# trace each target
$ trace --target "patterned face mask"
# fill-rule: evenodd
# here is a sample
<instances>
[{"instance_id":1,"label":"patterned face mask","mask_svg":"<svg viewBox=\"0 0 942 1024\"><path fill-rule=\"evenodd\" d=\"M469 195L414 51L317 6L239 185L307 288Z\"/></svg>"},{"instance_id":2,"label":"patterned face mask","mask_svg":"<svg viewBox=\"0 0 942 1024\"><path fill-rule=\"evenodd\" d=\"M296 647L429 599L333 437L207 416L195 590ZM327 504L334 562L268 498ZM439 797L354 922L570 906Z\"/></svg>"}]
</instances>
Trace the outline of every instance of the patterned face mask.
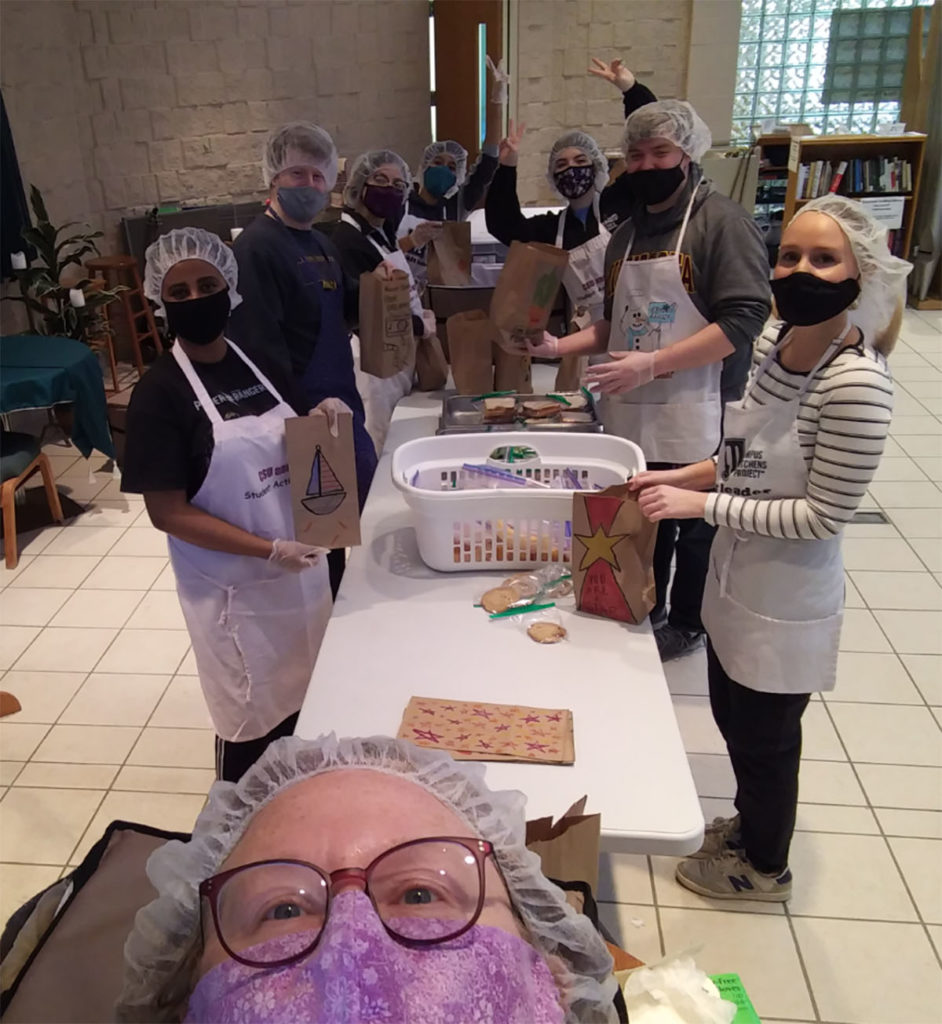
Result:
<instances>
[{"instance_id":1,"label":"patterned face mask","mask_svg":"<svg viewBox=\"0 0 942 1024\"><path fill-rule=\"evenodd\" d=\"M281 1024L330 1020L331 1024L436 1024L457 1019L466 1024L560 1024L565 1019L553 977L539 953L521 938L492 926L476 925L457 938L431 946L412 948L390 938L365 892L347 891L334 898L321 939L311 957L286 967L263 969L229 960L207 972L195 986L185 1019L186 1024ZM272 961L298 947L296 935L268 940L264 958ZM441 933L441 923L413 918L402 929L417 939Z\"/></svg>"},{"instance_id":2,"label":"patterned face mask","mask_svg":"<svg viewBox=\"0 0 942 1024\"><path fill-rule=\"evenodd\" d=\"M583 166L571 166L555 174L554 179L557 188L564 197L571 200L585 195L594 185L596 170L592 164Z\"/></svg>"}]
</instances>

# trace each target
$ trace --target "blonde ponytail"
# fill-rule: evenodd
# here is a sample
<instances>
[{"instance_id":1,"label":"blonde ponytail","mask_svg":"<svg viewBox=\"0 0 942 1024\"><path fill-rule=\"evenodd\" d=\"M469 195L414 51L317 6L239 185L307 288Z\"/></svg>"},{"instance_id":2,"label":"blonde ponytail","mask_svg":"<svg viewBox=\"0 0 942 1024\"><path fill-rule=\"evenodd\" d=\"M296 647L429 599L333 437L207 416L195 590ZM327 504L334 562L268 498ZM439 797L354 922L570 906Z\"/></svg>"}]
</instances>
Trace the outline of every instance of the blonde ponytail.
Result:
<instances>
[{"instance_id":1,"label":"blonde ponytail","mask_svg":"<svg viewBox=\"0 0 942 1024\"><path fill-rule=\"evenodd\" d=\"M904 310L904 300L901 296L897 301L893 314L885 327L875 333L873 344L873 348L885 357L889 357L895 347L901 328Z\"/></svg>"}]
</instances>

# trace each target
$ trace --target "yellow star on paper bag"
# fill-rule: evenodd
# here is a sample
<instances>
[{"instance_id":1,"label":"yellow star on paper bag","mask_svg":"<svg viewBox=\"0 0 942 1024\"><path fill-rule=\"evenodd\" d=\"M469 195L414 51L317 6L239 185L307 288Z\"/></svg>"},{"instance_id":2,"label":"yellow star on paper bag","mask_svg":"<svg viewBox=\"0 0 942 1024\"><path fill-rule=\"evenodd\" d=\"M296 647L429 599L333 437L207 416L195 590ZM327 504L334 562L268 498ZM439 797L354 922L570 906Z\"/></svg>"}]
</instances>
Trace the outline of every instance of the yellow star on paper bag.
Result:
<instances>
[{"instance_id":1,"label":"yellow star on paper bag","mask_svg":"<svg viewBox=\"0 0 942 1024\"><path fill-rule=\"evenodd\" d=\"M620 567L614 549L620 541L626 539L629 535L608 535L600 524L594 535L588 536L576 535L576 539L582 542L587 549L580 565L580 570L586 570L598 560L603 560L607 562L620 572Z\"/></svg>"}]
</instances>

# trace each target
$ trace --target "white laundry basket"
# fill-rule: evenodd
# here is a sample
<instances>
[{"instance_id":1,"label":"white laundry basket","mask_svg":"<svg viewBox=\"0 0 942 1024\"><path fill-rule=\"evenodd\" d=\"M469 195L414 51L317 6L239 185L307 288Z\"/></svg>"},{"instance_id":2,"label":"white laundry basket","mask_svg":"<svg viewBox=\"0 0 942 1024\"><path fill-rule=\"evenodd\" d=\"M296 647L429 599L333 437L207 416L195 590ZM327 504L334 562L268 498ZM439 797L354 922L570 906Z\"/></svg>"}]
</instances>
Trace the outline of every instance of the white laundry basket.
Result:
<instances>
[{"instance_id":1,"label":"white laundry basket","mask_svg":"<svg viewBox=\"0 0 942 1024\"><path fill-rule=\"evenodd\" d=\"M612 435L579 433L552 435L547 433L511 432L496 434L460 434L426 437L402 444L392 455L392 478L413 511L419 550L423 561L433 569L449 572L496 568L527 568L541 563L571 560L571 525L574 478L582 490L594 490L625 482L628 476L645 469L644 455L635 443ZM457 489L474 476L462 467L466 464L493 466L548 486L544 488L501 484L489 479L494 486L471 489ZM527 447L537 452L537 458L511 463L489 459L493 450L512 446Z\"/></svg>"}]
</instances>

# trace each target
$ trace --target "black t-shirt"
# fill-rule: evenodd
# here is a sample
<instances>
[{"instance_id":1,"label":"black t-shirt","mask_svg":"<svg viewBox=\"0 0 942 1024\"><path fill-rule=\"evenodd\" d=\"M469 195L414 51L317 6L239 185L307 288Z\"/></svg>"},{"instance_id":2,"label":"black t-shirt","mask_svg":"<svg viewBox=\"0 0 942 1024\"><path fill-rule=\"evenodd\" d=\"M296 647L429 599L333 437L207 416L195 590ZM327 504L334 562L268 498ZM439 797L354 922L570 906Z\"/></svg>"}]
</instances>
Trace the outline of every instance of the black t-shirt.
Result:
<instances>
[{"instance_id":1,"label":"black t-shirt","mask_svg":"<svg viewBox=\"0 0 942 1024\"><path fill-rule=\"evenodd\" d=\"M171 351L159 357L136 385L128 407L126 444L121 489L131 493L145 493L149 491L185 490L188 501L196 494L205 479L214 445L211 423ZM260 415L274 408L277 399L261 383L236 352L229 347L224 358L216 363L193 363L193 367L223 419ZM253 361L286 401L293 405L289 382L277 364L254 352Z\"/></svg>"}]
</instances>

